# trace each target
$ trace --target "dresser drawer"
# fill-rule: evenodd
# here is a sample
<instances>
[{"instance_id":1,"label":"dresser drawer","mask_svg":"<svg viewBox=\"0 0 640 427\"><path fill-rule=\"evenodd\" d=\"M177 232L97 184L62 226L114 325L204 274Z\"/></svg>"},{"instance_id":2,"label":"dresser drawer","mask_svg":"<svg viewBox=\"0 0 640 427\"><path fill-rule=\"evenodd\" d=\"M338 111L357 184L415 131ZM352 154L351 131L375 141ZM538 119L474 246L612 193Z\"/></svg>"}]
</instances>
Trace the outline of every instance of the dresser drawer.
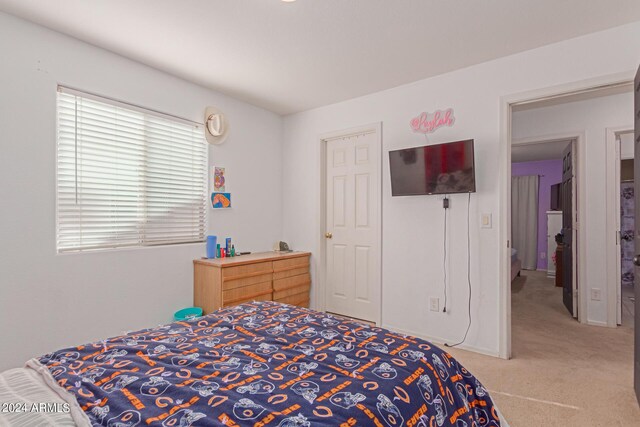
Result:
<instances>
[{"instance_id":1,"label":"dresser drawer","mask_svg":"<svg viewBox=\"0 0 640 427\"><path fill-rule=\"evenodd\" d=\"M308 308L309 304L309 292L297 294L278 299L274 299L274 301L287 304L299 306Z\"/></svg>"},{"instance_id":2,"label":"dresser drawer","mask_svg":"<svg viewBox=\"0 0 640 427\"><path fill-rule=\"evenodd\" d=\"M294 287L279 291L274 291L273 296L274 300L279 300L286 297L299 294L303 294L309 295L310 287L310 283L303 285Z\"/></svg>"},{"instance_id":3,"label":"dresser drawer","mask_svg":"<svg viewBox=\"0 0 640 427\"><path fill-rule=\"evenodd\" d=\"M273 274L273 263L269 261L270 262L263 262L236 266L224 267L222 270L222 276L223 280L234 280L253 277L265 274Z\"/></svg>"},{"instance_id":4,"label":"dresser drawer","mask_svg":"<svg viewBox=\"0 0 640 427\"><path fill-rule=\"evenodd\" d=\"M239 301L255 298L272 293L272 285L271 281L251 285L232 289L223 291L223 304L236 303Z\"/></svg>"},{"instance_id":5,"label":"dresser drawer","mask_svg":"<svg viewBox=\"0 0 640 427\"><path fill-rule=\"evenodd\" d=\"M288 277L281 279L277 279L273 281L273 285L274 291L280 291L304 285L310 284L311 280L310 278L310 274L306 273L301 275Z\"/></svg>"},{"instance_id":6,"label":"dresser drawer","mask_svg":"<svg viewBox=\"0 0 640 427\"><path fill-rule=\"evenodd\" d=\"M225 291L233 289L242 288L260 283L268 282L271 283L272 277L272 273L257 273L254 275L247 276L240 278L223 279L222 289Z\"/></svg>"},{"instance_id":7,"label":"dresser drawer","mask_svg":"<svg viewBox=\"0 0 640 427\"><path fill-rule=\"evenodd\" d=\"M286 270L276 271L272 274L274 279L279 279L288 278L288 277L301 275L309 273L309 265L298 267L297 265L295 268Z\"/></svg>"},{"instance_id":8,"label":"dresser drawer","mask_svg":"<svg viewBox=\"0 0 640 427\"><path fill-rule=\"evenodd\" d=\"M279 260L273 261L273 269L274 273L279 273L292 270L307 267L308 269L309 263L309 256L300 256L302 257L288 258L290 259Z\"/></svg>"},{"instance_id":9,"label":"dresser drawer","mask_svg":"<svg viewBox=\"0 0 640 427\"><path fill-rule=\"evenodd\" d=\"M262 295L233 302L224 303L223 305L224 307L238 305L244 303L246 303L256 301L272 301L272 293L270 293Z\"/></svg>"}]
</instances>

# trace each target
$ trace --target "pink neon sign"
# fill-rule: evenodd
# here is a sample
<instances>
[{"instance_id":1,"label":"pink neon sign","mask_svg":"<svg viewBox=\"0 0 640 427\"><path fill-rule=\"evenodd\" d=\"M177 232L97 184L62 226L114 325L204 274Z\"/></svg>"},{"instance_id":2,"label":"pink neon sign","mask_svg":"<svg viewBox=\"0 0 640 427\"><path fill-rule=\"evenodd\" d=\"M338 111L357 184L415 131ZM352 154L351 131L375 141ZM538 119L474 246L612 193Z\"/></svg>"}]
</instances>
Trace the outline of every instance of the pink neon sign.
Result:
<instances>
[{"instance_id":1,"label":"pink neon sign","mask_svg":"<svg viewBox=\"0 0 640 427\"><path fill-rule=\"evenodd\" d=\"M453 108L450 108L445 110L438 110L431 114L424 112L410 121L411 128L414 132L426 134L431 133L444 126L453 126L455 120Z\"/></svg>"}]
</instances>

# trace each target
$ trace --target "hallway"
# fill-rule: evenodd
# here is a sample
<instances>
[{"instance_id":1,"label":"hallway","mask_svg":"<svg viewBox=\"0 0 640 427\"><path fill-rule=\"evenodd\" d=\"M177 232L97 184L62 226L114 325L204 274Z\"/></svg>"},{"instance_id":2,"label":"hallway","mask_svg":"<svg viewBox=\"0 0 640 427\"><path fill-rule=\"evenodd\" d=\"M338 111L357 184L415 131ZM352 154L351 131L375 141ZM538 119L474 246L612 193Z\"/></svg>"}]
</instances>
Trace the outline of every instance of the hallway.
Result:
<instances>
[{"instance_id":1,"label":"hallway","mask_svg":"<svg viewBox=\"0 0 640 427\"><path fill-rule=\"evenodd\" d=\"M633 391L633 329L624 326L614 329L580 324L571 317L562 303L562 288L557 288L544 272L525 271L512 284L512 339L513 359L508 361L450 348L450 353L479 378L490 391L497 404L512 427L531 426L638 426L640 418L640 410Z\"/></svg>"}]
</instances>

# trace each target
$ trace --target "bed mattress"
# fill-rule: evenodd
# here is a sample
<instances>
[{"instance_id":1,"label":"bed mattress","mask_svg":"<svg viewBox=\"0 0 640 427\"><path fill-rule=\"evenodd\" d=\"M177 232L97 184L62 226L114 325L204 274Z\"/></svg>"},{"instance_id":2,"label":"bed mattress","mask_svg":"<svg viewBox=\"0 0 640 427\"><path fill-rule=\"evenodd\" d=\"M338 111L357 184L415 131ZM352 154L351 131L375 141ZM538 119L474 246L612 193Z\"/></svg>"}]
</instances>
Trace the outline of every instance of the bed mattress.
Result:
<instances>
[{"instance_id":1,"label":"bed mattress","mask_svg":"<svg viewBox=\"0 0 640 427\"><path fill-rule=\"evenodd\" d=\"M450 355L424 340L306 309L273 302L255 302L223 309L198 319L174 323L55 352L29 361L30 377L41 376L55 393L49 396L69 405L68 415L77 425L130 426L144 425L161 426L237 426L242 425L287 427L324 425L401 426L504 426L499 413L483 385Z\"/></svg>"},{"instance_id":2,"label":"bed mattress","mask_svg":"<svg viewBox=\"0 0 640 427\"><path fill-rule=\"evenodd\" d=\"M511 262L514 263L517 261L518 257L518 253L517 249L511 248Z\"/></svg>"},{"instance_id":3,"label":"bed mattress","mask_svg":"<svg viewBox=\"0 0 640 427\"><path fill-rule=\"evenodd\" d=\"M68 402L59 395L56 389L61 390L57 387L50 387L45 384L44 379L36 370L28 368L17 368L0 373L0 403L2 407L0 411L0 426L38 427L43 426L76 426L71 413L71 408ZM42 408L40 404L46 404L49 406ZM81 411L75 415L81 416ZM81 409L76 407L77 411Z\"/></svg>"}]
</instances>

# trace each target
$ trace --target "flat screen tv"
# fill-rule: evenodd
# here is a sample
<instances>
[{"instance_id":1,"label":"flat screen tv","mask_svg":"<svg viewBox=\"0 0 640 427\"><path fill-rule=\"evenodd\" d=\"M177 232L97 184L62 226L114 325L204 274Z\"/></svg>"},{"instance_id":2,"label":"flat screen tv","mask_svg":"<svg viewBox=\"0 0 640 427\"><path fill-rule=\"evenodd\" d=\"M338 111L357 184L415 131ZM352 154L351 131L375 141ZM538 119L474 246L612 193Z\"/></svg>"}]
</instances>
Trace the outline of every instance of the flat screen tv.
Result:
<instances>
[{"instance_id":1,"label":"flat screen tv","mask_svg":"<svg viewBox=\"0 0 640 427\"><path fill-rule=\"evenodd\" d=\"M426 195L439 194L467 193L476 191L474 161L474 139L466 140L399 150L390 151L389 156L392 191L392 196Z\"/></svg>"}]
</instances>

